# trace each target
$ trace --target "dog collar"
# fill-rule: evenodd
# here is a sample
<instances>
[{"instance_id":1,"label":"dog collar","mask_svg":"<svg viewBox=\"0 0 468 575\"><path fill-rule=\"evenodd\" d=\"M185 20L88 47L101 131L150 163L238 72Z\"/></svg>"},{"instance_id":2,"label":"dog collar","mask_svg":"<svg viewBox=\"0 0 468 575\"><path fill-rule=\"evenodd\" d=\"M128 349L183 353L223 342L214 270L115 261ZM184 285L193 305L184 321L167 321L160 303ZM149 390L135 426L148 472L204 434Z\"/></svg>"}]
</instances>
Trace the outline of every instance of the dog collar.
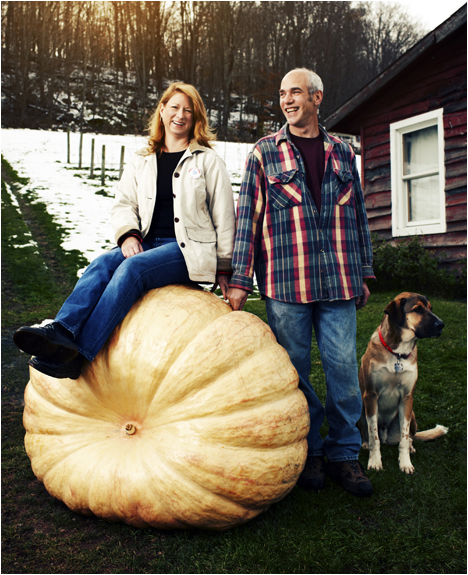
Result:
<instances>
[{"instance_id":1,"label":"dog collar","mask_svg":"<svg viewBox=\"0 0 468 575\"><path fill-rule=\"evenodd\" d=\"M379 325L379 329L378 331L380 340L383 346L394 355L399 359L407 359L411 356L412 352L412 350L410 353L406 354L400 354L393 351L388 345L383 338L381 331L381 327Z\"/></svg>"}]
</instances>

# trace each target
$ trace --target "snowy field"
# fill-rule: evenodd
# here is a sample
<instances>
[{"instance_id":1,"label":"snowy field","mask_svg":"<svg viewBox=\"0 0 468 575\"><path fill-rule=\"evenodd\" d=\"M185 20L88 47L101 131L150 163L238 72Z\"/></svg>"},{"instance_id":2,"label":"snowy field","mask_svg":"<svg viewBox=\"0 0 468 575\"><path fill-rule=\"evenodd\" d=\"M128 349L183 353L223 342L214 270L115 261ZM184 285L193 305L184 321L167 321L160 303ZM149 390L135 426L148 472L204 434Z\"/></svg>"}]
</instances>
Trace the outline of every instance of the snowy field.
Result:
<instances>
[{"instance_id":1,"label":"snowy field","mask_svg":"<svg viewBox=\"0 0 468 575\"><path fill-rule=\"evenodd\" d=\"M67 163L67 134L63 132L54 132L33 130L1 129L1 154L18 173L30 180L23 190L34 190L38 201L47 205L47 210L67 232L63 246L65 250L78 249L90 262L114 244L110 221L110 211L114 195L113 188L118 180L121 147L125 145L125 161L129 160L133 153L146 145L146 138L139 136L111 136L96 134L83 134L82 170L78 170L80 135L76 133L70 133L70 164ZM226 163L234 191L238 191L246 157L252 144L217 142L214 147ZM112 179L107 178L104 187L100 184L101 153L104 144L106 155L106 172ZM94 163L95 179L89 179L89 169L91 161L91 144L93 137L95 141Z\"/></svg>"}]
</instances>

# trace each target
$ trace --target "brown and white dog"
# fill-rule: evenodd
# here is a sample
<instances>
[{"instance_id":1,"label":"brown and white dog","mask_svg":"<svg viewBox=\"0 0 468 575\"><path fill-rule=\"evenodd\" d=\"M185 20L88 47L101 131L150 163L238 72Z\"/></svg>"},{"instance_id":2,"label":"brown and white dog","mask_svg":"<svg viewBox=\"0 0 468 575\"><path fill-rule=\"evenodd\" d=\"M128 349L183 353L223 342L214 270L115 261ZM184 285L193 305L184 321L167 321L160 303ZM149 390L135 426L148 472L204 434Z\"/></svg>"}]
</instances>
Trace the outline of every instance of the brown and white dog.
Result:
<instances>
[{"instance_id":1,"label":"brown and white dog","mask_svg":"<svg viewBox=\"0 0 468 575\"><path fill-rule=\"evenodd\" d=\"M399 469L407 474L412 474L414 469L409 454L415 451L412 445L412 438L424 441L435 439L447 433L448 429L440 425L426 432L417 432L416 418L413 409L413 394L418 375L417 356L417 342L419 338L439 337L445 324L432 311L432 307L426 297L415 293L404 292L398 295L385 309L385 314L380 326L373 334L361 362L359 380L363 404L362 416L358 425L360 429L364 449L369 448L368 469L382 470L380 443L399 444Z\"/></svg>"}]
</instances>

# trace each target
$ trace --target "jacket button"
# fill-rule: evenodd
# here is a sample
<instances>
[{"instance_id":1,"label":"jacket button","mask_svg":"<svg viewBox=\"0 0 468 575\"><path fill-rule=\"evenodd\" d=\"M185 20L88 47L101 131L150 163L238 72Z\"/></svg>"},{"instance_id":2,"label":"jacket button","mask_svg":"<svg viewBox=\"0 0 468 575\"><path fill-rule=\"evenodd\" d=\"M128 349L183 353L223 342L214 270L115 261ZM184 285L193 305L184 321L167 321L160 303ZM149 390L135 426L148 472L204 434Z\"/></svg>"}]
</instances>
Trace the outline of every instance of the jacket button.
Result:
<instances>
[{"instance_id":1,"label":"jacket button","mask_svg":"<svg viewBox=\"0 0 468 575\"><path fill-rule=\"evenodd\" d=\"M185 247L185 243L182 242L180 245L181 248L184 248Z\"/></svg>"},{"instance_id":2,"label":"jacket button","mask_svg":"<svg viewBox=\"0 0 468 575\"><path fill-rule=\"evenodd\" d=\"M176 198L176 194L174 193L173 192L173 197Z\"/></svg>"},{"instance_id":3,"label":"jacket button","mask_svg":"<svg viewBox=\"0 0 468 575\"><path fill-rule=\"evenodd\" d=\"M177 224L179 222L179 218L176 217L174 220Z\"/></svg>"},{"instance_id":4,"label":"jacket button","mask_svg":"<svg viewBox=\"0 0 468 575\"><path fill-rule=\"evenodd\" d=\"M181 175L180 174L176 172L175 174L174 172L174 177L177 178Z\"/></svg>"}]
</instances>

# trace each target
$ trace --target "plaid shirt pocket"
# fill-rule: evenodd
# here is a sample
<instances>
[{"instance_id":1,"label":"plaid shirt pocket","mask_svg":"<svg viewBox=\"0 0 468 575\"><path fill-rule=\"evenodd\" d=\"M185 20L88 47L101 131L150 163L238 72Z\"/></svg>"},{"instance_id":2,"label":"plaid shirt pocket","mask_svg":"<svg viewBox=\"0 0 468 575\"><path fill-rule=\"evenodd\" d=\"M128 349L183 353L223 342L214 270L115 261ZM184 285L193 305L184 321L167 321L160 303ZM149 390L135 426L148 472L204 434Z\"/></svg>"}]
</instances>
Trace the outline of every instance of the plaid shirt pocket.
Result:
<instances>
[{"instance_id":1,"label":"plaid shirt pocket","mask_svg":"<svg viewBox=\"0 0 468 575\"><path fill-rule=\"evenodd\" d=\"M269 194L272 206L277 209L282 209L296 206L302 204L302 192L300 182L298 176L298 170L289 170L289 171L273 174L267 176L268 182L268 194Z\"/></svg>"},{"instance_id":2,"label":"plaid shirt pocket","mask_svg":"<svg viewBox=\"0 0 468 575\"><path fill-rule=\"evenodd\" d=\"M335 188L337 192L337 197L336 204L340 206L348 205L349 206L354 206L354 178L351 172L345 171L333 170L336 178Z\"/></svg>"}]
</instances>

